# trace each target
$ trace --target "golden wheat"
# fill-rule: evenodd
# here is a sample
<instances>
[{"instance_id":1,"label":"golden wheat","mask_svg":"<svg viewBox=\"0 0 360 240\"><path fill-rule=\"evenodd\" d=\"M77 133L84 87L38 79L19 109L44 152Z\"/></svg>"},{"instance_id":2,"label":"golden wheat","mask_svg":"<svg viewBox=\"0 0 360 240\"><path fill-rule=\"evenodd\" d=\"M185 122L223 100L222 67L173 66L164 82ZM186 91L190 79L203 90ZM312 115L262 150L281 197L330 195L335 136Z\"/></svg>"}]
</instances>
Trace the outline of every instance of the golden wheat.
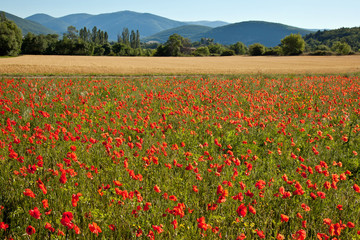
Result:
<instances>
[{"instance_id":1,"label":"golden wheat","mask_svg":"<svg viewBox=\"0 0 360 240\"><path fill-rule=\"evenodd\" d=\"M0 74L74 74L133 75L156 74L252 74L265 73L272 74L276 73L283 74L291 73L298 74L345 73L356 72L360 72L360 55L344 56L301 56L279 57L251 57L243 56L221 57L105 57L83 56L42 56L26 55L13 58L0 58Z\"/></svg>"}]
</instances>

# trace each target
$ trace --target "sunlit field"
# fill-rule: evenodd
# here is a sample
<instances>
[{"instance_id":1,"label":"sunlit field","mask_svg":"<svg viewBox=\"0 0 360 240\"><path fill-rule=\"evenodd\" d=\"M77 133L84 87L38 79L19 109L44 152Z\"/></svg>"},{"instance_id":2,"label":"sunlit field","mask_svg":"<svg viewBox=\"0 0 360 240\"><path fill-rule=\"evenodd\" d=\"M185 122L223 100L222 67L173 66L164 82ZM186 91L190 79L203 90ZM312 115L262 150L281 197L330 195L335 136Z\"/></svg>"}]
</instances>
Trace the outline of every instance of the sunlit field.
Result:
<instances>
[{"instance_id":1,"label":"sunlit field","mask_svg":"<svg viewBox=\"0 0 360 240\"><path fill-rule=\"evenodd\" d=\"M360 72L360 55L340 56L297 56L279 57L265 56L255 57L241 56L219 57L111 57L107 56L103 57L85 56L65 56L25 55L20 57L10 58L0 58L0 74L11 74L16 73L21 76L26 75L85 75L89 76L94 75L175 75L214 74L311 74L320 74L349 73Z\"/></svg>"},{"instance_id":2,"label":"sunlit field","mask_svg":"<svg viewBox=\"0 0 360 240\"><path fill-rule=\"evenodd\" d=\"M0 239L222 239L360 239L360 183L359 179L360 141L360 77L335 75L280 76L267 77L259 75L236 77L126 77L100 78L71 77L37 78L1 78L0 87Z\"/></svg>"}]
</instances>

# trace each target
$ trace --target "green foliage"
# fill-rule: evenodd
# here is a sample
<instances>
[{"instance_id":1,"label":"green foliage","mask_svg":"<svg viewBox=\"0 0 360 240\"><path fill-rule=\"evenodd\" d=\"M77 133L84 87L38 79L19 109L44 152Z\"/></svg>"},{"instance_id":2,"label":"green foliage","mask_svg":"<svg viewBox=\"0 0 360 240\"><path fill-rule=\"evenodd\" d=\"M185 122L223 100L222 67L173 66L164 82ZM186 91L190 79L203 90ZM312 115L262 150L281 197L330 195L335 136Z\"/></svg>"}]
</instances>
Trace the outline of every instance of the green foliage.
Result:
<instances>
[{"instance_id":1,"label":"green foliage","mask_svg":"<svg viewBox=\"0 0 360 240\"><path fill-rule=\"evenodd\" d=\"M208 56L210 55L210 51L209 51L208 47L204 46L202 47L200 47L195 50L193 54L196 56Z\"/></svg>"},{"instance_id":2,"label":"green foliage","mask_svg":"<svg viewBox=\"0 0 360 240\"><path fill-rule=\"evenodd\" d=\"M54 54L54 51L55 45L58 40L58 35L56 34L51 34L45 35L39 34L41 35L35 35L31 33L29 33L24 37L21 49L21 53L24 54L32 54L36 55L41 54Z\"/></svg>"},{"instance_id":3,"label":"green foliage","mask_svg":"<svg viewBox=\"0 0 360 240\"><path fill-rule=\"evenodd\" d=\"M94 55L97 56L103 56L105 52L105 50L101 45L97 45L94 50Z\"/></svg>"},{"instance_id":4,"label":"green foliage","mask_svg":"<svg viewBox=\"0 0 360 240\"><path fill-rule=\"evenodd\" d=\"M22 38L22 34L21 29L17 27L17 26L14 22L9 20L5 18L5 13L2 12L0 16L0 56L15 56L19 54L21 49Z\"/></svg>"},{"instance_id":5,"label":"green foliage","mask_svg":"<svg viewBox=\"0 0 360 240\"><path fill-rule=\"evenodd\" d=\"M310 53L310 55L323 56L329 56L333 54L333 53L329 47L325 45L321 44L322 45L318 45L313 52Z\"/></svg>"},{"instance_id":6,"label":"green foliage","mask_svg":"<svg viewBox=\"0 0 360 240\"><path fill-rule=\"evenodd\" d=\"M350 54L352 50L350 46L350 45L345 42L343 42L337 41L333 43L333 45L331 49L335 52L340 55L346 55Z\"/></svg>"},{"instance_id":7,"label":"green foliage","mask_svg":"<svg viewBox=\"0 0 360 240\"><path fill-rule=\"evenodd\" d=\"M301 35L299 34L289 34L291 35L287 36L281 40L281 43L282 51L284 54L285 55L298 55L302 53L305 49L305 42Z\"/></svg>"},{"instance_id":8,"label":"green foliage","mask_svg":"<svg viewBox=\"0 0 360 240\"><path fill-rule=\"evenodd\" d=\"M68 32L63 35L65 36L69 39L71 40L75 40L78 39L79 35L78 34L79 31L75 28L77 27L72 26L68 26L67 31Z\"/></svg>"},{"instance_id":9,"label":"green foliage","mask_svg":"<svg viewBox=\"0 0 360 240\"><path fill-rule=\"evenodd\" d=\"M235 55L235 51L231 49L225 49L221 54L221 56L231 56Z\"/></svg>"},{"instance_id":10,"label":"green foliage","mask_svg":"<svg viewBox=\"0 0 360 240\"><path fill-rule=\"evenodd\" d=\"M169 38L167 42L163 45L159 46L156 51L155 56L180 56L186 53L186 54L190 54L190 47L191 45L190 40L183 37L178 34L174 34L169 37Z\"/></svg>"},{"instance_id":11,"label":"green foliage","mask_svg":"<svg viewBox=\"0 0 360 240\"><path fill-rule=\"evenodd\" d=\"M224 49L224 46L218 43L214 44L212 44L208 46L209 50L211 55L221 55Z\"/></svg>"},{"instance_id":12,"label":"green foliage","mask_svg":"<svg viewBox=\"0 0 360 240\"><path fill-rule=\"evenodd\" d=\"M347 239L356 238L359 224L359 144L358 90L360 86L359 76L273 76L235 76L231 78L204 75L196 77L116 77L112 78L90 77L73 79L59 78L2 78L0 101L5 102L0 123L0 184L2 193L0 197L0 239L148 239L147 235L153 233L157 239L220 239L238 239L280 239L280 233L287 239L316 239L322 233L331 235L337 227L336 238ZM25 232L29 224L37 230L31 237ZM101 231L93 232L89 225L98 224ZM64 212L71 212L71 219L64 219ZM296 233L300 230L306 233L306 238ZM288 215L289 221L283 221L281 215ZM260 238L257 231L263 231L265 236ZM35 206L40 211L34 215ZM75 227L80 227L80 235ZM58 236L63 231L65 236Z\"/></svg>"},{"instance_id":13,"label":"green foliage","mask_svg":"<svg viewBox=\"0 0 360 240\"><path fill-rule=\"evenodd\" d=\"M333 30L331 30L317 31L316 33L312 33L305 36L304 35L304 39L309 46L312 51L317 51L315 50L318 45L325 45L329 47L331 47L334 43L338 41L346 43L355 51L356 51L360 50L360 27L355 27L351 28L341 28Z\"/></svg>"},{"instance_id":14,"label":"green foliage","mask_svg":"<svg viewBox=\"0 0 360 240\"><path fill-rule=\"evenodd\" d=\"M267 48L265 51L263 55L266 56L282 56L283 54L282 48L279 46L275 46L277 47Z\"/></svg>"},{"instance_id":15,"label":"green foliage","mask_svg":"<svg viewBox=\"0 0 360 240\"><path fill-rule=\"evenodd\" d=\"M232 45L230 45L230 49L233 50L236 55L245 55L247 53L248 49L245 44L241 42L238 42Z\"/></svg>"},{"instance_id":16,"label":"green foliage","mask_svg":"<svg viewBox=\"0 0 360 240\"><path fill-rule=\"evenodd\" d=\"M265 46L259 43L255 43L249 46L249 55L252 56L260 56L264 54L265 52Z\"/></svg>"}]
</instances>

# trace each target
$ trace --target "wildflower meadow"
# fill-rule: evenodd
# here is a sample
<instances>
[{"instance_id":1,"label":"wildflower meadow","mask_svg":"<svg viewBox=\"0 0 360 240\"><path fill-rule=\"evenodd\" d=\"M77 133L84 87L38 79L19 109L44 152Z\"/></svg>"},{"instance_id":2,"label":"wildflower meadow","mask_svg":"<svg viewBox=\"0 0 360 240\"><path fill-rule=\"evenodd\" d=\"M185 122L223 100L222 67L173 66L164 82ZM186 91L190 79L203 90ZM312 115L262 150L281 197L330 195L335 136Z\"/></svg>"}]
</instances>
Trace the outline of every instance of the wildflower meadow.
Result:
<instances>
[{"instance_id":1,"label":"wildflower meadow","mask_svg":"<svg viewBox=\"0 0 360 240\"><path fill-rule=\"evenodd\" d=\"M356 76L326 75L292 76L244 76L237 77L214 76L200 77L91 77L1 78L0 88L0 239L284 239L360 239L360 155L360 78Z\"/></svg>"}]
</instances>

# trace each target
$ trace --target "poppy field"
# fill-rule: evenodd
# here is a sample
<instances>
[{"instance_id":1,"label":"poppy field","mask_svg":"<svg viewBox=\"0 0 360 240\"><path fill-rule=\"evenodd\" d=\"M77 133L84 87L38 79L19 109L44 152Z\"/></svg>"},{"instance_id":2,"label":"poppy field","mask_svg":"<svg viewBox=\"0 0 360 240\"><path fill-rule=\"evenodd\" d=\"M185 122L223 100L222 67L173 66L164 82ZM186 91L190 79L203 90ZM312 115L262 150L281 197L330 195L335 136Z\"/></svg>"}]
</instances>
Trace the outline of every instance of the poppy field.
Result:
<instances>
[{"instance_id":1,"label":"poppy field","mask_svg":"<svg viewBox=\"0 0 360 240\"><path fill-rule=\"evenodd\" d=\"M360 135L360 78L356 76L329 75L325 76L275 76L208 77L182 77L44 78L1 78L0 88L0 239L298 239L360 239Z\"/></svg>"}]
</instances>

